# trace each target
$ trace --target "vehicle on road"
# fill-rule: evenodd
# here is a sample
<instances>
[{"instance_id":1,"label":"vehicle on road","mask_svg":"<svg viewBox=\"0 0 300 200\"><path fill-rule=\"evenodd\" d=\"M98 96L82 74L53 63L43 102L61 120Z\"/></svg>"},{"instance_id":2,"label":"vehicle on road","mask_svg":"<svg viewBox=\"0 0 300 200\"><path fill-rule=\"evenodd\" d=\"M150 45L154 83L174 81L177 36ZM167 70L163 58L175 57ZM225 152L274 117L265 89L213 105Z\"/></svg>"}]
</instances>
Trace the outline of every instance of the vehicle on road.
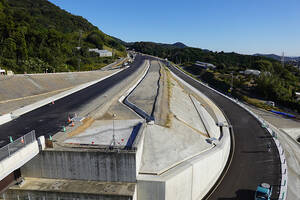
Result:
<instances>
[{"instance_id":1,"label":"vehicle on road","mask_svg":"<svg viewBox=\"0 0 300 200\"><path fill-rule=\"evenodd\" d=\"M272 187L267 183L261 183L257 188L255 194L255 200L269 200L271 199L272 191Z\"/></svg>"},{"instance_id":2,"label":"vehicle on road","mask_svg":"<svg viewBox=\"0 0 300 200\"><path fill-rule=\"evenodd\" d=\"M265 103L270 106L275 107L275 103L272 101L266 101Z\"/></svg>"}]
</instances>

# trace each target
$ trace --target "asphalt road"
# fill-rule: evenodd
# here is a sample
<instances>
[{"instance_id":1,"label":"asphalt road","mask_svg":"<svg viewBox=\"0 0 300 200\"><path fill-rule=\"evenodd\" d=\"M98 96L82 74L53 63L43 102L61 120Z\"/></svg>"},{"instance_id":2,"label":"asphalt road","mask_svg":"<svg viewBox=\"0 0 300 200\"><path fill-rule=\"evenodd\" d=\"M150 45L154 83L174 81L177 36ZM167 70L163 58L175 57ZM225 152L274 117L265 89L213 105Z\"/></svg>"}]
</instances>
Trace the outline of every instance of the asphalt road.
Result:
<instances>
[{"instance_id":1,"label":"asphalt road","mask_svg":"<svg viewBox=\"0 0 300 200\"><path fill-rule=\"evenodd\" d=\"M173 72L211 99L220 108L221 108L232 125L235 142L235 148L232 154L232 162L220 183L216 188L216 190L207 195L207 199L214 200L253 200L256 188L260 183L265 182L273 186L273 192L272 199L278 199L279 193L279 187L281 180L281 166L278 151L275 144L269 134L260 125L255 118L246 111L226 98L209 89L174 67L169 67ZM270 153L268 150L268 144L271 145Z\"/></svg>"},{"instance_id":2,"label":"asphalt road","mask_svg":"<svg viewBox=\"0 0 300 200\"><path fill-rule=\"evenodd\" d=\"M36 130L36 137L43 135L48 136L53 135L59 131L63 126L67 125L67 119L69 114L77 111L80 107L85 105L101 95L114 86L119 83L127 77L138 69L142 64L144 57L139 55L137 55L134 61L130 67L110 77L84 89L63 98L56 101L55 100L55 104L49 104L32 111L23 115L22 115L14 120L4 124L0 126L0 147L6 145L9 141L9 136L11 136L15 139L20 137L32 130Z\"/></svg>"}]
</instances>

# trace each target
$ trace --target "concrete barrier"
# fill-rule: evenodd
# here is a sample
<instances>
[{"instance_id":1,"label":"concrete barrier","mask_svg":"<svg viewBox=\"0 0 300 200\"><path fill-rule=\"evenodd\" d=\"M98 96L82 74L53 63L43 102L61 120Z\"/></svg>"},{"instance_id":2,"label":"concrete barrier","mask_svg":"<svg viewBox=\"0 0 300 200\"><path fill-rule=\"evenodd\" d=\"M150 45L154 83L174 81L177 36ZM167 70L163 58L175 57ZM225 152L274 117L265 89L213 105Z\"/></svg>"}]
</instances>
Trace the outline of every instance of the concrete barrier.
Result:
<instances>
[{"instance_id":1,"label":"concrete barrier","mask_svg":"<svg viewBox=\"0 0 300 200\"><path fill-rule=\"evenodd\" d=\"M29 144L13 154L0 162L0 180L1 180L15 170L21 167L26 163L36 156L39 152L39 146L37 141L33 141L35 142Z\"/></svg>"},{"instance_id":2,"label":"concrete barrier","mask_svg":"<svg viewBox=\"0 0 300 200\"><path fill-rule=\"evenodd\" d=\"M195 98L191 96L191 98L200 117L208 133L211 138L219 138L220 136L220 128L217 126L215 121L214 120L207 111Z\"/></svg>"},{"instance_id":3,"label":"concrete barrier","mask_svg":"<svg viewBox=\"0 0 300 200\"><path fill-rule=\"evenodd\" d=\"M0 125L1 125L8 122L12 120L11 114L9 113L10 114L5 114L0 116Z\"/></svg>"}]
</instances>

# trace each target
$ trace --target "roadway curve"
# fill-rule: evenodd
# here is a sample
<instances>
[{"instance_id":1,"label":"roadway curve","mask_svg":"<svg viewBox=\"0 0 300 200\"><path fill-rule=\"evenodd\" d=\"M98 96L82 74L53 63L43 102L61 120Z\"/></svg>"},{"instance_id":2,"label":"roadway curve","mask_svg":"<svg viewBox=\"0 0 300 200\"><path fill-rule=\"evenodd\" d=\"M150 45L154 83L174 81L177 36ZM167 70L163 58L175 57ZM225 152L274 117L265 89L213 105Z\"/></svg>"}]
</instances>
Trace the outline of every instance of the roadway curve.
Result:
<instances>
[{"instance_id":1,"label":"roadway curve","mask_svg":"<svg viewBox=\"0 0 300 200\"><path fill-rule=\"evenodd\" d=\"M278 151L275 144L269 134L263 129L255 118L242 108L228 99L201 84L179 70L172 66L169 67L171 71L191 85L211 99L218 107L222 109L233 128L235 147L231 155L231 164L227 166L227 171L215 186L206 197L206 199L215 200L253 200L255 191L258 184L265 182L271 184L273 187L273 192L272 199L278 199L279 193L279 187L281 180L281 164ZM270 142L271 146L270 153L267 147Z\"/></svg>"},{"instance_id":2,"label":"roadway curve","mask_svg":"<svg viewBox=\"0 0 300 200\"><path fill-rule=\"evenodd\" d=\"M56 101L54 105L49 104L22 115L14 120L4 124L0 126L0 147L6 145L8 142L8 137L11 136L15 139L22 136L28 132L32 130L36 130L36 136L46 135L45 136L53 135L59 131L61 127L67 125L66 121L69 113L73 113L77 110L82 106L87 104L96 98L103 94L111 88L119 83L127 77L133 73L140 67L141 67L142 63L145 58L143 56L137 55L134 61L130 67L112 76L86 88Z\"/></svg>"}]
</instances>

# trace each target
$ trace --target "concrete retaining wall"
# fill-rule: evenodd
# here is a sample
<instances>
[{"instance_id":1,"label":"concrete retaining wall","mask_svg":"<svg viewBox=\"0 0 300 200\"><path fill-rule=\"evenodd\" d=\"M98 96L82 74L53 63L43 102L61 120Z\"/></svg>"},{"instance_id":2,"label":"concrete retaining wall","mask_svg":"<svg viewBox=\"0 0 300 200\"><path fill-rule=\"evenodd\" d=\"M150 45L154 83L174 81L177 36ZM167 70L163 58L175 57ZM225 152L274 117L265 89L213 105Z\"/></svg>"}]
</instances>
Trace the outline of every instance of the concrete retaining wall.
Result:
<instances>
[{"instance_id":1,"label":"concrete retaining wall","mask_svg":"<svg viewBox=\"0 0 300 200\"><path fill-rule=\"evenodd\" d=\"M144 132L146 125L144 122L142 126L140 129L137 137L135 141L134 145L137 149L136 154L136 175L137 177L140 169L141 163L143 152L144 143L145 131Z\"/></svg>"},{"instance_id":2,"label":"concrete retaining wall","mask_svg":"<svg viewBox=\"0 0 300 200\"><path fill-rule=\"evenodd\" d=\"M30 144L29 144L13 154L0 162L0 181L12 172L17 169L24 165L26 163L33 158L39 153L39 146L37 141L34 142Z\"/></svg>"},{"instance_id":3,"label":"concrete retaining wall","mask_svg":"<svg viewBox=\"0 0 300 200\"><path fill-rule=\"evenodd\" d=\"M98 181L121 182L136 182L136 170L135 153L129 152L110 152L88 151L89 152L81 151L63 151L47 150L42 152L37 156L21 168L22 175L26 177L35 177L61 179L89 180Z\"/></svg>"}]
</instances>

